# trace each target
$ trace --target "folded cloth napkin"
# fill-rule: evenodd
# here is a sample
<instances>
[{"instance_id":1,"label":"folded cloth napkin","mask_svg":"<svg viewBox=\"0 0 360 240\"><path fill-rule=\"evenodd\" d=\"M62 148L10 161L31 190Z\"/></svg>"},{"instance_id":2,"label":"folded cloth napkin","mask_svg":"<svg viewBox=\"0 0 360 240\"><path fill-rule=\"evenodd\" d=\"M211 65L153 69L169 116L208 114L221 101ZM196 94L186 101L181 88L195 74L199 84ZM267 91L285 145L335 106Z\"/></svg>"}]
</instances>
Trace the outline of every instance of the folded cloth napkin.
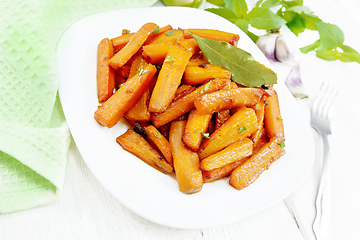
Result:
<instances>
[{"instance_id":1,"label":"folded cloth napkin","mask_svg":"<svg viewBox=\"0 0 360 240\"><path fill-rule=\"evenodd\" d=\"M70 140L70 134L65 121L58 95L58 76L55 52L57 42L66 28L76 21L88 15L102 11L123 8L146 7L151 6L157 0L31 0L27 1L19 0L0 1L0 162L0 213L5 213L17 211L42 205L58 198L64 181L66 161Z\"/></svg>"}]
</instances>

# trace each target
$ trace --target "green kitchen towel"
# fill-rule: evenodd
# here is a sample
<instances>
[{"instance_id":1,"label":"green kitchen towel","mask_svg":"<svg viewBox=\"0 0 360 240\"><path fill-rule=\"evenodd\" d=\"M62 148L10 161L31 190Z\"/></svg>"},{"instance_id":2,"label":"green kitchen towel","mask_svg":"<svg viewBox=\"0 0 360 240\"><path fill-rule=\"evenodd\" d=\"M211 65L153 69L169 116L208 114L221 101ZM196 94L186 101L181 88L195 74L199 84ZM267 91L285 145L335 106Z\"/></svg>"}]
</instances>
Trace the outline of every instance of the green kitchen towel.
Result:
<instances>
[{"instance_id":1,"label":"green kitchen towel","mask_svg":"<svg viewBox=\"0 0 360 240\"><path fill-rule=\"evenodd\" d=\"M5 213L17 211L42 205L56 199L63 185L67 155L70 141L70 134L63 115L58 95L58 76L56 58L56 45L62 34L72 23L88 15L103 11L123 8L146 7L151 6L157 0L13 0L0 0L0 213Z\"/></svg>"}]
</instances>

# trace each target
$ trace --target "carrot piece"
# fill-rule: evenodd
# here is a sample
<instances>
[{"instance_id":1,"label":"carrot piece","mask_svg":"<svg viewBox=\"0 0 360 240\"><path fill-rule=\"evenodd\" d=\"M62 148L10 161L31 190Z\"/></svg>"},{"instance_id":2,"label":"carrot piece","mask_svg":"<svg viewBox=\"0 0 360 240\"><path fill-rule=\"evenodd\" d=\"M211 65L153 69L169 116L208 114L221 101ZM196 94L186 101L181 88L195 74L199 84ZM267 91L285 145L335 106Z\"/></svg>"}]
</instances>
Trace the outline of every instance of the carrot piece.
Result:
<instances>
[{"instance_id":1,"label":"carrot piece","mask_svg":"<svg viewBox=\"0 0 360 240\"><path fill-rule=\"evenodd\" d=\"M217 112L215 115L215 129L217 129L223 125L231 116L230 114L230 110L224 110Z\"/></svg>"},{"instance_id":2,"label":"carrot piece","mask_svg":"<svg viewBox=\"0 0 360 240\"><path fill-rule=\"evenodd\" d=\"M163 155L169 164L173 164L173 160L171 152L170 145L167 139L161 134L159 130L158 130L152 125L148 125L150 126L145 126L144 129L145 130L147 134L147 138L150 143L156 146Z\"/></svg>"},{"instance_id":3,"label":"carrot piece","mask_svg":"<svg viewBox=\"0 0 360 240\"><path fill-rule=\"evenodd\" d=\"M250 139L246 138L244 139L236 142L230 145L222 150L207 157L201 161L200 166L202 169L207 171L222 167L226 165L231 163L249 156L252 154L253 147L253 143Z\"/></svg>"},{"instance_id":4,"label":"carrot piece","mask_svg":"<svg viewBox=\"0 0 360 240\"><path fill-rule=\"evenodd\" d=\"M125 47L124 47L113 56L109 61L109 65L116 70L117 70L127 63L126 62L141 48L141 47L148 37L153 31L155 29L157 25L153 23L146 23L139 29L126 45Z\"/></svg>"},{"instance_id":5,"label":"carrot piece","mask_svg":"<svg viewBox=\"0 0 360 240\"><path fill-rule=\"evenodd\" d=\"M220 78L219 79L215 79L199 87L194 91L183 97L178 99L170 104L170 105L164 113L156 114L152 117L152 121L155 127L159 127L166 124L175 119L190 111L194 108L194 100L203 94L211 92L216 91L222 88L228 83L228 79Z\"/></svg>"},{"instance_id":6,"label":"carrot piece","mask_svg":"<svg viewBox=\"0 0 360 240\"><path fill-rule=\"evenodd\" d=\"M126 82L126 79L119 74L115 71L115 90L118 90L123 84L124 83Z\"/></svg>"},{"instance_id":7,"label":"carrot piece","mask_svg":"<svg viewBox=\"0 0 360 240\"><path fill-rule=\"evenodd\" d=\"M185 131L182 141L189 149L193 151L197 151L198 150L203 139L203 135L207 132L209 123L211 119L212 115L210 114L200 115L196 109L192 109L190 113L186 124Z\"/></svg>"},{"instance_id":8,"label":"carrot piece","mask_svg":"<svg viewBox=\"0 0 360 240\"><path fill-rule=\"evenodd\" d=\"M202 84L207 81L213 78L218 78L222 77L231 79L231 71L223 67L209 64L203 64L196 66L192 65L188 65L185 69L184 74L184 83L194 85Z\"/></svg>"},{"instance_id":9,"label":"carrot piece","mask_svg":"<svg viewBox=\"0 0 360 240\"><path fill-rule=\"evenodd\" d=\"M285 154L285 150L279 145L280 139L276 138L273 138L259 150L259 151L237 168L231 173L229 182L235 189L240 190L248 186L256 180L263 172L269 168L271 164Z\"/></svg>"},{"instance_id":10,"label":"carrot piece","mask_svg":"<svg viewBox=\"0 0 360 240\"><path fill-rule=\"evenodd\" d=\"M198 111L202 114L207 114L220 111L220 110L229 109L237 107L247 106L252 106L259 102L263 94L263 90L256 88L233 88L231 89L222 90L208 94L202 96L197 99L194 104Z\"/></svg>"},{"instance_id":11,"label":"carrot piece","mask_svg":"<svg viewBox=\"0 0 360 240\"><path fill-rule=\"evenodd\" d=\"M167 55L167 57L171 61L165 61L161 69L155 86L152 93L149 104L149 111L154 112L164 112L170 104L174 98L176 90L180 84L184 70L192 54L190 51L186 50L183 46L176 42L173 42L172 46Z\"/></svg>"},{"instance_id":12,"label":"carrot piece","mask_svg":"<svg viewBox=\"0 0 360 240\"><path fill-rule=\"evenodd\" d=\"M213 182L213 181L224 178L230 175L232 171L242 164L242 163L246 161L247 158L244 158L229 164L222 167L207 171L204 170L202 173L203 173L203 179L205 183Z\"/></svg>"},{"instance_id":13,"label":"carrot piece","mask_svg":"<svg viewBox=\"0 0 360 240\"><path fill-rule=\"evenodd\" d=\"M242 164L248 159L251 157L246 157L226 165L222 167L207 171L203 169L203 178L205 183L211 182L228 176L230 175L232 171ZM253 150L253 154L256 154L263 145L267 143L267 138L266 140L263 136L265 135L262 135L262 137L256 146L254 144Z\"/></svg>"},{"instance_id":14,"label":"carrot piece","mask_svg":"<svg viewBox=\"0 0 360 240\"><path fill-rule=\"evenodd\" d=\"M163 62L168 52L172 46L173 45L168 42L159 42L157 43L151 44L143 46L142 51L143 49L142 54L144 57L146 59L151 63L155 64L156 63L158 64ZM195 53L199 51L199 47L194 39L186 39L177 41L179 43L194 54Z\"/></svg>"},{"instance_id":15,"label":"carrot piece","mask_svg":"<svg viewBox=\"0 0 360 240\"><path fill-rule=\"evenodd\" d=\"M145 92L152 80L157 70L154 65L149 64L146 68L144 68L143 74L138 74L131 78L126 81L122 87L106 101L103 105L99 106L94 115L94 117L100 125L108 127L112 127L123 117L124 113L128 111L136 102L139 97Z\"/></svg>"},{"instance_id":16,"label":"carrot piece","mask_svg":"<svg viewBox=\"0 0 360 240\"><path fill-rule=\"evenodd\" d=\"M141 69L145 67L149 64L148 63L140 54L136 54L133 58L133 60L131 64L128 76L131 78L132 77Z\"/></svg>"},{"instance_id":17,"label":"carrot piece","mask_svg":"<svg viewBox=\"0 0 360 240\"><path fill-rule=\"evenodd\" d=\"M171 29L173 30L169 30L158 35L158 36L151 40L147 42L147 45L162 42L171 42L175 41L182 40L184 39L184 35L183 30L177 30Z\"/></svg>"},{"instance_id":18,"label":"carrot piece","mask_svg":"<svg viewBox=\"0 0 360 240\"><path fill-rule=\"evenodd\" d=\"M142 122L147 122L151 120L151 114L148 110L148 101L150 98L150 91L151 90L147 89L132 107L125 113L125 117L133 121Z\"/></svg>"},{"instance_id":19,"label":"carrot piece","mask_svg":"<svg viewBox=\"0 0 360 240\"><path fill-rule=\"evenodd\" d=\"M264 128L263 126L264 124L265 106L265 100L264 102L265 96L263 96L260 101L260 102L256 104L253 108L254 109L257 116L259 129L258 129L252 137L252 140L254 144L255 146L260 139L264 131L263 132Z\"/></svg>"},{"instance_id":20,"label":"carrot piece","mask_svg":"<svg viewBox=\"0 0 360 240\"><path fill-rule=\"evenodd\" d=\"M151 41L157 37L165 32L167 32L173 29L171 25L167 25L165 26L160 28L159 27L157 32L156 29L155 29L149 37L144 44L145 45L149 44Z\"/></svg>"},{"instance_id":21,"label":"carrot piece","mask_svg":"<svg viewBox=\"0 0 360 240\"><path fill-rule=\"evenodd\" d=\"M264 121L266 130L269 137L270 138L271 138L275 137L285 141L285 135L284 130L283 121L281 117L280 109L277 92L274 90L272 90L272 94L270 97L266 97L266 101L267 103L265 107L265 116Z\"/></svg>"},{"instance_id":22,"label":"carrot piece","mask_svg":"<svg viewBox=\"0 0 360 240\"><path fill-rule=\"evenodd\" d=\"M237 46L239 39L240 38L238 34L230 33L222 31L210 29L184 29L184 38L188 39L193 37L189 34L192 33L198 36L214 40L220 41L224 41L229 43L234 46Z\"/></svg>"},{"instance_id":23,"label":"carrot piece","mask_svg":"<svg viewBox=\"0 0 360 240\"><path fill-rule=\"evenodd\" d=\"M135 34L136 33L127 33L111 39L114 50L114 51L118 51L124 47L130 40Z\"/></svg>"},{"instance_id":24,"label":"carrot piece","mask_svg":"<svg viewBox=\"0 0 360 240\"><path fill-rule=\"evenodd\" d=\"M192 65L197 66L201 65L202 64L210 64L209 62L202 52L197 52L199 53L194 54L190 60L189 61L188 66Z\"/></svg>"},{"instance_id":25,"label":"carrot piece","mask_svg":"<svg viewBox=\"0 0 360 240\"><path fill-rule=\"evenodd\" d=\"M178 87L175 93L175 96L173 100L174 101L194 91L196 88L195 86L184 84L182 84L182 85Z\"/></svg>"},{"instance_id":26,"label":"carrot piece","mask_svg":"<svg viewBox=\"0 0 360 240\"><path fill-rule=\"evenodd\" d=\"M166 174L173 172L173 167L162 157L160 153L151 146L141 135L130 129L128 129L125 133L116 138L116 142L125 150L130 152L138 157L146 163L158 170Z\"/></svg>"},{"instance_id":27,"label":"carrot piece","mask_svg":"<svg viewBox=\"0 0 360 240\"><path fill-rule=\"evenodd\" d=\"M114 71L108 64L109 59L113 56L114 52L112 45L109 39L105 38L100 42L98 46L97 57L97 87L98 101L101 103L107 100L113 93L115 86L115 75Z\"/></svg>"},{"instance_id":28,"label":"carrot piece","mask_svg":"<svg viewBox=\"0 0 360 240\"><path fill-rule=\"evenodd\" d=\"M192 152L192 151L186 148L181 139L182 139L185 130L186 120L180 121L174 121L171 123L169 139L171 149L173 157L173 163L179 188L182 193L190 194L198 192L202 189L203 183L202 173L199 167L199 158L196 152Z\"/></svg>"},{"instance_id":29,"label":"carrot piece","mask_svg":"<svg viewBox=\"0 0 360 240\"><path fill-rule=\"evenodd\" d=\"M129 65L125 65L123 66L116 71L118 74L127 79L129 77L130 69L131 67Z\"/></svg>"},{"instance_id":30,"label":"carrot piece","mask_svg":"<svg viewBox=\"0 0 360 240\"><path fill-rule=\"evenodd\" d=\"M116 52L123 48L131 39L135 34L136 33L127 33L111 39L114 49ZM150 35L145 43L146 44L148 44L146 43L159 35L164 32L172 29L173 28L169 25L167 25L158 29L158 32L154 33L155 29Z\"/></svg>"},{"instance_id":31,"label":"carrot piece","mask_svg":"<svg viewBox=\"0 0 360 240\"><path fill-rule=\"evenodd\" d=\"M244 107L240 109L225 122L220 128L216 129L214 133L210 135L210 137L206 139L200 147L198 152L201 160L208 156L222 149L239 140L243 139L252 135L258 128L256 115L254 109Z\"/></svg>"}]
</instances>

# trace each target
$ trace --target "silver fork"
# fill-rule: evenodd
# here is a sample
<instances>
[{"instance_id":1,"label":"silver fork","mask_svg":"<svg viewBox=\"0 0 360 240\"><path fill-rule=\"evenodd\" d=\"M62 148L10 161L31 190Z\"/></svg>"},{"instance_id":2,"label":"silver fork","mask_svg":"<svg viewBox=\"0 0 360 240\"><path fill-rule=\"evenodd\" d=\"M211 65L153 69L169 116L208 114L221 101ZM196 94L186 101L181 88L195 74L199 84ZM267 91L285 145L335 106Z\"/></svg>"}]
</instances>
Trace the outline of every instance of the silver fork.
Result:
<instances>
[{"instance_id":1,"label":"silver fork","mask_svg":"<svg viewBox=\"0 0 360 240\"><path fill-rule=\"evenodd\" d=\"M331 213L332 204L331 199L331 188L329 164L330 158L330 153L329 144L327 136L331 134L330 121L331 114L333 106L338 90L333 86L324 82L321 86L319 93L313 104L311 114L311 125L321 134L323 141L323 165L321 178L316 200L316 216L313 225L313 230L317 240L327 240L332 238Z\"/></svg>"}]
</instances>

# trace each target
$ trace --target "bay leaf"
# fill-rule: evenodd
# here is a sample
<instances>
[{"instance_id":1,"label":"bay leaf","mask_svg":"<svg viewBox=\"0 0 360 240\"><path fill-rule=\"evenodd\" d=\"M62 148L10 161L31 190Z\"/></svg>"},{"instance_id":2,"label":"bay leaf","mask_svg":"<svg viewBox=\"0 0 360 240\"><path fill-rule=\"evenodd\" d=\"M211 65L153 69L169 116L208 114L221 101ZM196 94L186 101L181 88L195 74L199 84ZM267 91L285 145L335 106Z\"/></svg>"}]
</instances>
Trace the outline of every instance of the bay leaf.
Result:
<instances>
[{"instance_id":1,"label":"bay leaf","mask_svg":"<svg viewBox=\"0 0 360 240\"><path fill-rule=\"evenodd\" d=\"M211 64L221 66L226 68L230 70L232 74L232 80L244 86L255 87L259 87L263 85L267 86L277 83L277 77L276 73L262 64L254 60L251 54L226 42L213 40L201 37L191 34L198 44L201 50Z\"/></svg>"}]
</instances>

